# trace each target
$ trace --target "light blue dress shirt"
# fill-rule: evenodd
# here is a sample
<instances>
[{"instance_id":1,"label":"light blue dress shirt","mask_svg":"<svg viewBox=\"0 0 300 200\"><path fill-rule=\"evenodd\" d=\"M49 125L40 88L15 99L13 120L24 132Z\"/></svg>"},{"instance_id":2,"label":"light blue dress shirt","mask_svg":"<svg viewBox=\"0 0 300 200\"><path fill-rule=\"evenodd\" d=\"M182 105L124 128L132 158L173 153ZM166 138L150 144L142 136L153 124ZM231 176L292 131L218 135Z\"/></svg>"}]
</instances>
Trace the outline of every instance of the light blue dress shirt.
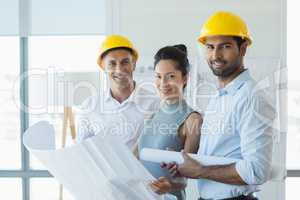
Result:
<instances>
[{"instance_id":1,"label":"light blue dress shirt","mask_svg":"<svg viewBox=\"0 0 300 200\"><path fill-rule=\"evenodd\" d=\"M225 87L219 90L216 95L211 98L204 115L204 119L201 131L200 147L198 153L200 155L204 155L219 156L231 158L242 159L234 165L241 178L249 185L241 186L225 184L209 180L203 179L198 179L198 189L201 197L207 199L221 199L233 197L254 192L258 190L258 186L267 181L270 175L272 158L273 144L273 134L272 123L275 117L275 110L267 101L262 91L258 88L256 83L250 76L247 69Z\"/></svg>"}]
</instances>

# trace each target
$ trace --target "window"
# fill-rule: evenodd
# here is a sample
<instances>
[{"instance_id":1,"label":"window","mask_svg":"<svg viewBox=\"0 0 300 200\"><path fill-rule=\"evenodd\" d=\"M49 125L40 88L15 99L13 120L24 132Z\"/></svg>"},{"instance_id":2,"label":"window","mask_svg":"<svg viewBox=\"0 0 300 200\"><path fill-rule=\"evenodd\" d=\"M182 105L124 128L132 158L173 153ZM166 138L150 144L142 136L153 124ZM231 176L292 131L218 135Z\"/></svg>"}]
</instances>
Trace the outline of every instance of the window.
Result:
<instances>
[{"instance_id":1,"label":"window","mask_svg":"<svg viewBox=\"0 0 300 200\"><path fill-rule=\"evenodd\" d=\"M19 109L17 105L19 100L18 95L19 88L18 84L16 85L19 72L19 41L18 37L0 37L0 53L1 57L0 62L0 116L0 169L20 169L21 165L20 158L21 160L20 141L20 130ZM7 69L11 69L8 71Z\"/></svg>"},{"instance_id":2,"label":"window","mask_svg":"<svg viewBox=\"0 0 300 200\"><path fill-rule=\"evenodd\" d=\"M111 29L109 16L111 11L110 2L103 0L93 0L79 1L67 0L63 2L59 0L44 1L0 0L0 121L0 187L1 199L27 200L38 199L56 199L59 194L59 185L38 161L31 157L22 144L22 135L31 123L44 119L54 122L56 130L61 130L61 112L50 112L47 93L48 76L52 69L58 69L65 72L72 71L97 71L96 58L99 46L106 32ZM72 200L71 196L64 190L64 200Z\"/></svg>"},{"instance_id":3,"label":"window","mask_svg":"<svg viewBox=\"0 0 300 200\"><path fill-rule=\"evenodd\" d=\"M296 26L294 24L299 16L299 12L295 7L295 1L289 1L288 6L288 17L287 30L288 28L287 35L288 35L287 40L288 56L287 54L288 61L287 59L288 71L288 112L289 116L288 121L288 128L287 161L287 169L300 169L300 87L299 89L300 82L299 77L300 69L298 65L298 53L297 48L300 41L298 36L300 33L300 29Z\"/></svg>"},{"instance_id":4,"label":"window","mask_svg":"<svg viewBox=\"0 0 300 200\"><path fill-rule=\"evenodd\" d=\"M0 37L0 53L1 57L0 62L0 102L1 100L0 109L0 178L1 198L20 200L33 200L42 198L46 200L58 199L60 192L60 187L58 183L32 155L26 155L24 145L21 146L21 132L23 132L21 120L29 125L41 120L47 120L53 123L55 127L58 139L56 144L60 144L63 116L61 105L57 105L49 104L48 98L49 96L49 75L54 71L69 73L70 72L97 72L99 69L96 63L99 46L105 37L101 36L39 36L26 38L12 37ZM28 113L20 111L25 111L20 108L20 102L25 102L28 94ZM64 200L73 200L73 198L64 188L63 192ZM28 87L24 86L21 91L26 95L20 96L19 85L28 82ZM28 72L28 77L24 79L20 78L23 70ZM60 107L53 112L52 106ZM28 61L28 70L25 69Z\"/></svg>"},{"instance_id":5,"label":"window","mask_svg":"<svg viewBox=\"0 0 300 200\"><path fill-rule=\"evenodd\" d=\"M55 179L51 178L32 178L30 181L31 187L30 194L31 200L41 200L39 199L48 200L52 200L59 199L59 189L60 185L59 184ZM63 200L73 200L73 198L69 192L67 190L63 189Z\"/></svg>"},{"instance_id":6,"label":"window","mask_svg":"<svg viewBox=\"0 0 300 200\"><path fill-rule=\"evenodd\" d=\"M53 73L87 72L88 71L95 72L99 71L96 61L99 46L104 38L103 36L38 36L29 38L29 73L33 75L29 75L29 126L41 120L47 120L54 124L57 139L56 144L61 147L62 130L63 114L62 105L52 104L49 98L56 94L51 93L52 83L49 79ZM30 195L32 200L39 199L41 194L49 194L43 196L43 199L47 199L51 200L59 197L59 184L52 178L34 178L30 180ZM45 169L41 163L32 156L30 154L30 167L35 170L41 170ZM72 196L68 192L64 190L64 199L71 200Z\"/></svg>"},{"instance_id":7,"label":"window","mask_svg":"<svg viewBox=\"0 0 300 200\"><path fill-rule=\"evenodd\" d=\"M97 71L98 67L96 62L99 49L99 47L104 38L103 36L37 36L29 38L29 44L30 48L29 57L29 61L30 69L34 68L43 69L47 70L50 67L54 67L61 70L68 71Z\"/></svg>"},{"instance_id":8,"label":"window","mask_svg":"<svg viewBox=\"0 0 300 200\"><path fill-rule=\"evenodd\" d=\"M295 195L298 194L299 187L300 183L300 178L298 177L290 177L286 179L286 200L291 200L295 199Z\"/></svg>"},{"instance_id":9,"label":"window","mask_svg":"<svg viewBox=\"0 0 300 200\"><path fill-rule=\"evenodd\" d=\"M57 144L60 144L61 135L59 135L62 131L62 111L61 106L51 100L52 96L55 95L52 89L54 83L50 81L52 73L57 73L82 72L93 71L95 72L100 71L96 62L99 46L104 38L103 36L45 36L41 37L29 37L29 72L32 72L32 76L29 76L29 107L31 108L30 113L29 124L31 125L41 120L48 120L55 124L55 127L57 135ZM45 169L35 158L31 157L31 161L30 166L35 169ZM57 109L52 108L57 106Z\"/></svg>"},{"instance_id":10,"label":"window","mask_svg":"<svg viewBox=\"0 0 300 200\"><path fill-rule=\"evenodd\" d=\"M0 178L1 197L1 199L5 199L22 200L22 194L21 179L19 178Z\"/></svg>"},{"instance_id":11,"label":"window","mask_svg":"<svg viewBox=\"0 0 300 200\"><path fill-rule=\"evenodd\" d=\"M300 41L299 37L300 31L299 27L294 25L299 17L299 13L296 7L296 2L292 0L288 1L287 30L287 58L288 74L288 123L287 146L287 161L288 177L286 181L286 200L295 199L295 197L298 193L297 190L300 184L300 86L299 88L300 82L299 77L300 69L298 65L298 53L297 48Z\"/></svg>"}]
</instances>

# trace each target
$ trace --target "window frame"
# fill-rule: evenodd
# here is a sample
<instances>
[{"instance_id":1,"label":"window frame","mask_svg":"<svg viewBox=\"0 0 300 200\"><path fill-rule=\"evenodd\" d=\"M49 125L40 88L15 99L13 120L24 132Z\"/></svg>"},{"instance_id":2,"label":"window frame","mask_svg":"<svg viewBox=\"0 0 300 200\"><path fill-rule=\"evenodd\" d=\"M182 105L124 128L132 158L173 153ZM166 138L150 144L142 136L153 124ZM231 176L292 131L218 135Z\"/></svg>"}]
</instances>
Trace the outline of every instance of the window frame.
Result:
<instances>
[{"instance_id":1,"label":"window frame","mask_svg":"<svg viewBox=\"0 0 300 200\"><path fill-rule=\"evenodd\" d=\"M20 125L21 159L21 169L17 170L0 170L0 178L22 178L22 200L30 200L30 178L34 178L38 177L43 178L54 177L46 170L34 170L30 168L30 162L29 153L23 144L23 135L29 126L29 113L25 110L20 108ZM20 62L19 75L25 75L24 79L20 80L20 90L19 88L20 96L20 105L28 106L28 77L26 76L28 72L28 49L29 51L28 42L28 37L20 37L19 40L20 50L19 55L20 53Z\"/></svg>"}]
</instances>

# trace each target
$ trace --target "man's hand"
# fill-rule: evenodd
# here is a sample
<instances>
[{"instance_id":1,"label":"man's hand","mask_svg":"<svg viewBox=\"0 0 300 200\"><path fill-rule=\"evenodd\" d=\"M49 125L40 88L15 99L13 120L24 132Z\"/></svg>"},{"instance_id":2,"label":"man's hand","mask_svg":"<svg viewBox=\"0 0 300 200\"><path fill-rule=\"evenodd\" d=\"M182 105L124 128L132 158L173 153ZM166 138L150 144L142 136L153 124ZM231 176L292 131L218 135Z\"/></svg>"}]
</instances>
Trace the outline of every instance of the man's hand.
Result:
<instances>
[{"instance_id":1,"label":"man's hand","mask_svg":"<svg viewBox=\"0 0 300 200\"><path fill-rule=\"evenodd\" d=\"M154 181L151 183L150 184L151 189L155 192L160 195L163 194L171 192L173 183L172 185L172 183L171 180L165 177L160 177L158 180Z\"/></svg>"},{"instance_id":2,"label":"man's hand","mask_svg":"<svg viewBox=\"0 0 300 200\"><path fill-rule=\"evenodd\" d=\"M168 163L161 163L161 167L167 169L171 175L171 176L176 177L180 176L190 178L196 179L197 178L201 178L199 177L203 172L204 174L204 167L197 161L192 158L186 153L183 151L182 150L182 155L184 159L184 161L181 165L180 163L179 165L174 162Z\"/></svg>"},{"instance_id":3,"label":"man's hand","mask_svg":"<svg viewBox=\"0 0 300 200\"><path fill-rule=\"evenodd\" d=\"M164 163L161 164L161 167L168 169L172 176L181 176L194 179L199 179L201 178L223 183L227 184L238 185L247 185L247 184L240 176L237 172L235 168L235 163L224 165L207 166L203 166L202 164L195 160L186 153L182 151L182 155L184 159L183 163L179 165L173 162L168 164Z\"/></svg>"},{"instance_id":4,"label":"man's hand","mask_svg":"<svg viewBox=\"0 0 300 200\"><path fill-rule=\"evenodd\" d=\"M178 165L177 168L178 173L182 176L185 177L195 179L199 178L202 176L200 175L204 173L204 166L199 163L199 162L195 160L186 153L187 152L182 151L182 155L184 159L184 161L183 163Z\"/></svg>"}]
</instances>

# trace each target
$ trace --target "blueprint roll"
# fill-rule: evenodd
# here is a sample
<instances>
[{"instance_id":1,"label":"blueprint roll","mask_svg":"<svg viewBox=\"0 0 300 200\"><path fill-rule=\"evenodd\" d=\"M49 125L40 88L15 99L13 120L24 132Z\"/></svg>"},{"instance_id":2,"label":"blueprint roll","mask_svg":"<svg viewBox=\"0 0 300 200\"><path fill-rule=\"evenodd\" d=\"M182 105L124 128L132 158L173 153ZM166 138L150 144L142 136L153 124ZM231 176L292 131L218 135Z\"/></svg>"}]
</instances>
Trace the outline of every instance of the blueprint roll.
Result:
<instances>
[{"instance_id":1,"label":"blueprint roll","mask_svg":"<svg viewBox=\"0 0 300 200\"><path fill-rule=\"evenodd\" d=\"M158 163L164 162L166 163L175 162L179 164L183 163L184 160L181 152L170 151L162 150L147 148L143 148L140 153L140 159L146 161L148 161ZM204 165L208 166L211 165L222 165L234 163L240 160L238 159L228 158L224 157L208 156L203 156L195 154L189 154L191 157Z\"/></svg>"},{"instance_id":2,"label":"blueprint roll","mask_svg":"<svg viewBox=\"0 0 300 200\"><path fill-rule=\"evenodd\" d=\"M72 195L77 200L176 200L175 196L169 194L159 195L153 192L148 184L155 179L132 153L130 149L112 135L105 133L105 137L101 134L96 135L81 142L65 148L56 148L55 141L55 127L46 121L40 121L27 129L23 136L23 142L25 146L29 151L33 155L42 162L47 169Z\"/></svg>"}]
</instances>

